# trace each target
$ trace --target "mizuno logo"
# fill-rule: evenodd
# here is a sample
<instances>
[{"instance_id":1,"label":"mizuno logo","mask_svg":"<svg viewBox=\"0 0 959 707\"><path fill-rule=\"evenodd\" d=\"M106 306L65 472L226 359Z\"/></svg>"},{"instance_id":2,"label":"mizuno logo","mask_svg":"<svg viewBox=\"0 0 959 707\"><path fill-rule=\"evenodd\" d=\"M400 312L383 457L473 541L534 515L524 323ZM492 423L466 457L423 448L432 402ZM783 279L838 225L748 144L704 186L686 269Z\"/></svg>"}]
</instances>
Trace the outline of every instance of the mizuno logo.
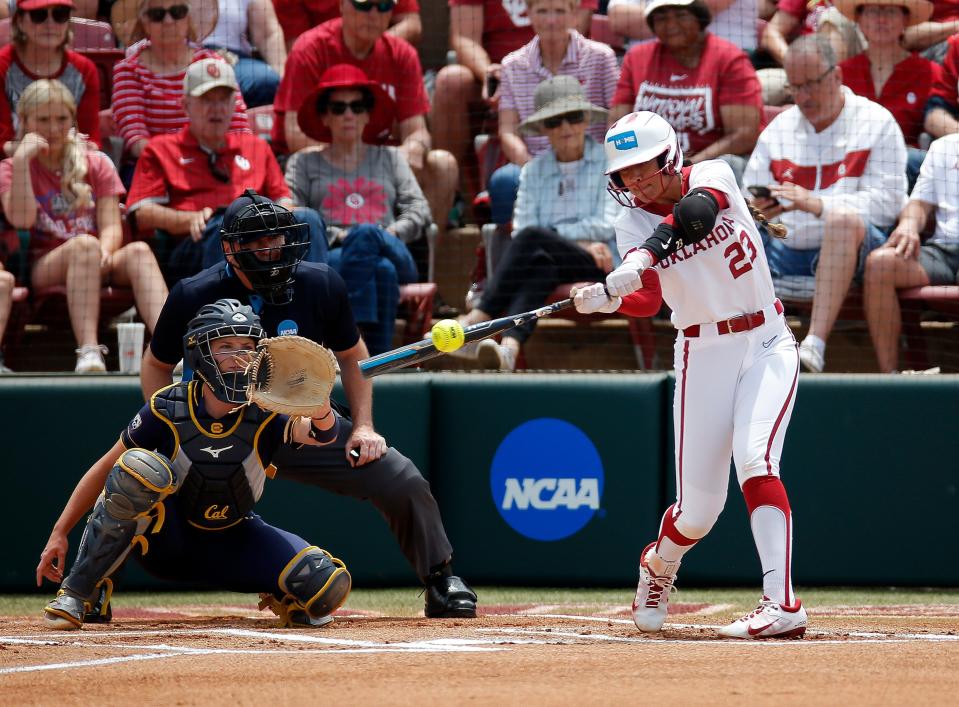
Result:
<instances>
[{"instance_id":1,"label":"mizuno logo","mask_svg":"<svg viewBox=\"0 0 959 707\"><path fill-rule=\"evenodd\" d=\"M210 454L214 459L218 459L220 453L221 453L232 448L234 445L230 445L223 448L217 449L210 447L202 448L201 451L204 451Z\"/></svg>"}]
</instances>

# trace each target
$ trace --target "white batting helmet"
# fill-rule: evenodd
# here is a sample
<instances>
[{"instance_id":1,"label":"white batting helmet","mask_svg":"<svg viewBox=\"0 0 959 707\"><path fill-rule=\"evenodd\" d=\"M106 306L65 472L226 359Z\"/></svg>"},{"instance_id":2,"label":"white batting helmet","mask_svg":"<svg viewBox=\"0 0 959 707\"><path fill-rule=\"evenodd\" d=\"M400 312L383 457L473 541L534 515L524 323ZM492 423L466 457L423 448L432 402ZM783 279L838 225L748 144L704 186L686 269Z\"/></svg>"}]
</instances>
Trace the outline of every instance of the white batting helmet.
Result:
<instances>
[{"instance_id":1,"label":"white batting helmet","mask_svg":"<svg viewBox=\"0 0 959 707\"><path fill-rule=\"evenodd\" d=\"M643 205L632 194L619 174L622 169L656 159L659 166L658 176L662 190L666 188L663 177L678 174L683 166L683 153L674 129L667 121L655 113L647 111L639 111L628 114L617 121L608 129L605 138L605 150L608 164L605 174L609 176L608 191L618 203L631 209Z\"/></svg>"},{"instance_id":2,"label":"white batting helmet","mask_svg":"<svg viewBox=\"0 0 959 707\"><path fill-rule=\"evenodd\" d=\"M627 114L614 123L608 130L605 137L605 145L608 175L635 164L639 164L666 155L661 166L666 168L668 174L678 173L683 164L683 154L674 129L667 121L655 113L648 111L638 111Z\"/></svg>"}]
</instances>

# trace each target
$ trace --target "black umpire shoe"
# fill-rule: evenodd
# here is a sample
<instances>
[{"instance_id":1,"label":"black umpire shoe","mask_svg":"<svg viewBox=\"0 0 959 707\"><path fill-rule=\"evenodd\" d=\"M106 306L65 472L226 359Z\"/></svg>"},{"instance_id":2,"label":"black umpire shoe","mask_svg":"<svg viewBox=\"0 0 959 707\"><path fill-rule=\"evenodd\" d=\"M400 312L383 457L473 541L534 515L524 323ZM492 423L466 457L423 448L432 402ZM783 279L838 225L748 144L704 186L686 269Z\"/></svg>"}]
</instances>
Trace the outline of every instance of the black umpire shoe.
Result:
<instances>
[{"instance_id":1,"label":"black umpire shoe","mask_svg":"<svg viewBox=\"0 0 959 707\"><path fill-rule=\"evenodd\" d=\"M462 579L454 575L431 578L427 587L424 613L427 618L476 618L476 611L477 595Z\"/></svg>"}]
</instances>

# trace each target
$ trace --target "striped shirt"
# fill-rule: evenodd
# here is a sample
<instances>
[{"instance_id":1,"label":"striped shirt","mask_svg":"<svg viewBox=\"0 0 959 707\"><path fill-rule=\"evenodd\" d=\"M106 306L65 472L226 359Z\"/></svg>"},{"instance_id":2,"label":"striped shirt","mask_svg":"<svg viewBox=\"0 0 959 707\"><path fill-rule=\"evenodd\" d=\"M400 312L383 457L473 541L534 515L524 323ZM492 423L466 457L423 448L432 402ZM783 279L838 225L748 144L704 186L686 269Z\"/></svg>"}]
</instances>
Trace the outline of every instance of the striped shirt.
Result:
<instances>
[{"instance_id":1,"label":"striped shirt","mask_svg":"<svg viewBox=\"0 0 959 707\"><path fill-rule=\"evenodd\" d=\"M140 62L140 56L150 42L144 41L131 54L115 65L113 81L113 115L118 134L122 137L126 148L140 140L155 135L175 132L188 125L188 118L182 106L184 70L159 76ZM239 91L236 91L236 110L231 122L230 131L249 131L245 104ZM199 47L194 53L193 61L219 56L215 51Z\"/></svg>"},{"instance_id":2,"label":"striped shirt","mask_svg":"<svg viewBox=\"0 0 959 707\"><path fill-rule=\"evenodd\" d=\"M586 98L590 103L603 108L609 108L614 94L619 75L619 70L614 52L608 45L587 39L574 30L570 30L570 42L557 74L574 76L583 86ZM532 41L506 56L502 63L501 94L499 111L513 110L518 112L520 121L524 120L535 112L534 93L539 83L554 76L543 64L538 35ZM536 156L549 147L549 140L544 136L523 137L531 156ZM593 124L587 131L600 145L604 142L606 126L602 124Z\"/></svg>"}]
</instances>

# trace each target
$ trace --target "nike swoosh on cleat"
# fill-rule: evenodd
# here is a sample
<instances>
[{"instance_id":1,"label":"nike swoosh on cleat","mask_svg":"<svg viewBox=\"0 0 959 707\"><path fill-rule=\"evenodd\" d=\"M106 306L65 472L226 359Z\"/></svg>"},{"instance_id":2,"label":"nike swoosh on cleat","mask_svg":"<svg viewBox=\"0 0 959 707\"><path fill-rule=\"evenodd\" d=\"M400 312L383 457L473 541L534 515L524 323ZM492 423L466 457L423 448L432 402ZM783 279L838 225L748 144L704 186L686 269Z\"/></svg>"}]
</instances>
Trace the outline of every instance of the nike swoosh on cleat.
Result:
<instances>
[{"instance_id":1,"label":"nike swoosh on cleat","mask_svg":"<svg viewBox=\"0 0 959 707\"><path fill-rule=\"evenodd\" d=\"M775 569L772 569L765 572L764 572L762 576L764 577L770 573L775 571Z\"/></svg>"},{"instance_id":2,"label":"nike swoosh on cleat","mask_svg":"<svg viewBox=\"0 0 959 707\"><path fill-rule=\"evenodd\" d=\"M756 636L760 634L767 629L773 626L776 622L772 622L759 628L747 627L747 631L750 636Z\"/></svg>"}]
</instances>

